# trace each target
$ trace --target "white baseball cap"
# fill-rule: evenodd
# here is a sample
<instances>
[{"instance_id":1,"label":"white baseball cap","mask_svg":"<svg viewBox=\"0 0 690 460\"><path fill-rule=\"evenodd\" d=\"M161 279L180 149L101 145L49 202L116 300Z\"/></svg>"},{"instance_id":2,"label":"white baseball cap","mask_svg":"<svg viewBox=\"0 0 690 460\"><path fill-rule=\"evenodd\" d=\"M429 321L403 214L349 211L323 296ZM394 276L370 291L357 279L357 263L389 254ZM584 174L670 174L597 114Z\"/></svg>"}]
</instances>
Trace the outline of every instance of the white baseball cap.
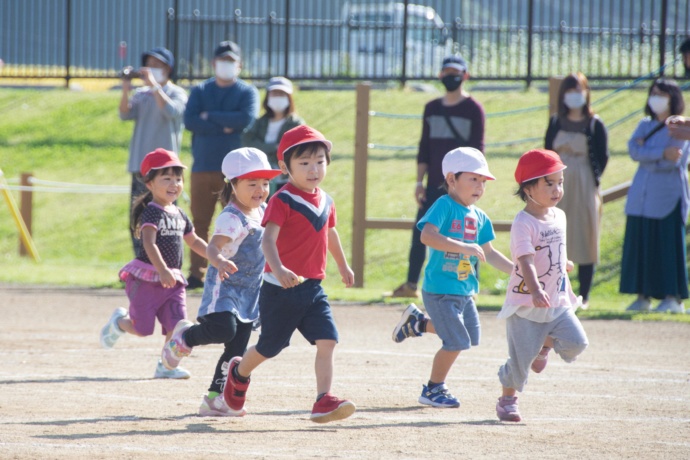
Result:
<instances>
[{"instance_id":1,"label":"white baseball cap","mask_svg":"<svg viewBox=\"0 0 690 460\"><path fill-rule=\"evenodd\" d=\"M227 180L236 179L271 179L282 173L281 170L272 169L264 152L255 148L249 147L244 147L229 152L223 160L221 170Z\"/></svg>"},{"instance_id":2,"label":"white baseball cap","mask_svg":"<svg viewBox=\"0 0 690 460\"><path fill-rule=\"evenodd\" d=\"M481 175L486 177L490 180L495 180L495 177L490 173L487 162L482 152L474 148L468 147L459 147L447 153L444 157L442 163L442 170L444 177L449 173L469 172Z\"/></svg>"},{"instance_id":3,"label":"white baseball cap","mask_svg":"<svg viewBox=\"0 0 690 460\"><path fill-rule=\"evenodd\" d=\"M292 82L288 79L284 77L278 76L279 77L274 77L269 80L266 87L267 91L275 90L279 90L284 92L287 94L293 94L293 86Z\"/></svg>"}]
</instances>

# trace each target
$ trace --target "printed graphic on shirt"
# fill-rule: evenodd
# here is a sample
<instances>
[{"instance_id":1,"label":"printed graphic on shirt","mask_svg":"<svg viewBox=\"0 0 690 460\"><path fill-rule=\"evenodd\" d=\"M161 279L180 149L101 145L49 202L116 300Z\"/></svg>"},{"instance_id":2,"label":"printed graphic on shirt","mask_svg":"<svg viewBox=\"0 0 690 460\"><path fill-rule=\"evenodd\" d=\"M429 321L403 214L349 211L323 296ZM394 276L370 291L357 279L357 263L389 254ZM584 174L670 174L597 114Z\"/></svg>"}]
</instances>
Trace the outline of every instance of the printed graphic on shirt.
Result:
<instances>
[{"instance_id":1,"label":"printed graphic on shirt","mask_svg":"<svg viewBox=\"0 0 690 460\"><path fill-rule=\"evenodd\" d=\"M452 220L449 232L458 235L449 236L452 238L467 243L475 243L477 240L477 234L478 224L476 218L469 215L464 217L464 220L456 219ZM460 253L450 252L445 252L444 257L447 260L442 269L444 271L458 271L458 263L461 259ZM469 256L464 257L469 260Z\"/></svg>"},{"instance_id":2,"label":"printed graphic on shirt","mask_svg":"<svg viewBox=\"0 0 690 460\"><path fill-rule=\"evenodd\" d=\"M160 236L177 236L182 237L184 234L184 230L186 226L186 222L182 218L178 216L173 216L168 214L161 217L158 224L158 229Z\"/></svg>"},{"instance_id":3,"label":"printed graphic on shirt","mask_svg":"<svg viewBox=\"0 0 690 460\"><path fill-rule=\"evenodd\" d=\"M566 288L566 281L563 266L560 262L565 250L565 244L559 242L557 246L558 254L554 256L551 245L539 246L535 247L535 261L537 258L548 261L548 263L535 263L539 284L543 290L546 284L540 279L559 273L559 277L557 281L558 292L564 292ZM520 265L516 264L516 274L520 279L520 283L513 287L513 292L521 294L529 295L530 293L527 287L520 269ZM553 239L553 233L547 238ZM542 235L551 232L542 232ZM557 234L558 230L552 230Z\"/></svg>"},{"instance_id":4,"label":"printed graphic on shirt","mask_svg":"<svg viewBox=\"0 0 690 460\"><path fill-rule=\"evenodd\" d=\"M288 190L283 190L278 194L277 198L288 205L293 210L303 215L311 224L316 232L319 232L328 222L332 200L330 196L324 193L321 194L318 207L310 203L300 196L289 192Z\"/></svg>"}]
</instances>

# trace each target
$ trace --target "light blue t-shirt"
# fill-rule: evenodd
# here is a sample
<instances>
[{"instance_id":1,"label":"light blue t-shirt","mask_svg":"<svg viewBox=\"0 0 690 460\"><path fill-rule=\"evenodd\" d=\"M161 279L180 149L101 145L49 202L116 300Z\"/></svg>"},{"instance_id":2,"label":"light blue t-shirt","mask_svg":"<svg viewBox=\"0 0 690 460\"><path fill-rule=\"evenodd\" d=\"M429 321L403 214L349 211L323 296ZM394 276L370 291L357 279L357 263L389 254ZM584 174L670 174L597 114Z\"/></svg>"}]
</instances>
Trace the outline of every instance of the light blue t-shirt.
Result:
<instances>
[{"instance_id":1,"label":"light blue t-shirt","mask_svg":"<svg viewBox=\"0 0 690 460\"><path fill-rule=\"evenodd\" d=\"M418 230L422 230L427 222L439 228L440 234L466 243L476 243L480 246L495 239L495 235L491 221L482 210L474 206L466 207L456 202L447 194L437 200L417 224ZM430 247L429 252L430 256L425 271L423 286L423 290L430 293L471 296L479 292L479 285L474 269L465 280L459 280L457 271L461 254L440 251ZM469 259L473 268L477 264L477 258L473 256Z\"/></svg>"}]
</instances>

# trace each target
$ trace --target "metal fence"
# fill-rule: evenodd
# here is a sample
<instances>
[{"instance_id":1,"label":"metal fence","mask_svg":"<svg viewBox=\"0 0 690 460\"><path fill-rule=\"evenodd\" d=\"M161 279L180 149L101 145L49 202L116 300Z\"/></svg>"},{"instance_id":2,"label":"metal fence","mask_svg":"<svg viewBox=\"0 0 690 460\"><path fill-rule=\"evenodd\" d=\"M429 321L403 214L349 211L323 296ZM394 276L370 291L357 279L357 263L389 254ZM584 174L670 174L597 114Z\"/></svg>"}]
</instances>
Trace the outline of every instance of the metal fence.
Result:
<instances>
[{"instance_id":1,"label":"metal fence","mask_svg":"<svg viewBox=\"0 0 690 460\"><path fill-rule=\"evenodd\" d=\"M235 39L244 50L244 77L262 80L280 73L296 80L423 80L436 78L443 55L460 52L468 59L474 80L520 80L528 82L580 70L593 80L619 80L635 78L662 69L668 76L683 76L683 67L677 59L677 47L690 33L690 2L686 0L582 0L578 2L554 2L547 0L410 0L398 1L364 0L146 0L3 0L0 15L0 56L5 62L1 78L63 78L113 78L124 65L137 65L142 51L163 44L173 51L177 60L177 79L200 79L210 76L213 49L220 40Z\"/></svg>"}]
</instances>

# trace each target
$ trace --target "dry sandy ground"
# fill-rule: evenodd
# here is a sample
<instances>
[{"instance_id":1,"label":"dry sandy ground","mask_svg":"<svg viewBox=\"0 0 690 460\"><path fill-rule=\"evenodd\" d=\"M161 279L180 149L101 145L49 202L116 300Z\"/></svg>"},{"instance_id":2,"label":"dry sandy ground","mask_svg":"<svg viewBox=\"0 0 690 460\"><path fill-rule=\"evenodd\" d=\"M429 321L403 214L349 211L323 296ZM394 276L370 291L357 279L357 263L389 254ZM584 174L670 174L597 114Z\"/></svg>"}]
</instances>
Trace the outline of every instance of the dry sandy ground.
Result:
<instances>
[{"instance_id":1,"label":"dry sandy ground","mask_svg":"<svg viewBox=\"0 0 690 460\"><path fill-rule=\"evenodd\" d=\"M496 373L506 356L504 325L491 313L482 313L483 329L482 345L462 354L446 383L462 402L460 409L433 409L416 403L439 342L432 334L396 345L389 336L404 307L336 305L334 309L342 338L336 354L335 394L352 399L359 408L350 419L320 426L308 420L315 393L313 366L314 349L296 335L290 348L255 371L248 395L249 414L243 418L201 418L196 413L210 380L220 346L198 347L183 363L194 375L186 382L151 379L163 339L157 334L150 338L123 337L112 351L99 348L98 333L114 308L127 305L122 291L57 290L0 286L0 356L0 459L13 458L119 458L346 458L405 459L428 458L566 458L591 459L626 458L673 459L690 458L690 325L674 323L642 323L626 321L584 321L592 345L573 365L553 358L542 375L534 375L520 398L523 423L498 423L493 406L500 391ZM190 317L195 314L201 298L189 296Z\"/></svg>"}]
</instances>

